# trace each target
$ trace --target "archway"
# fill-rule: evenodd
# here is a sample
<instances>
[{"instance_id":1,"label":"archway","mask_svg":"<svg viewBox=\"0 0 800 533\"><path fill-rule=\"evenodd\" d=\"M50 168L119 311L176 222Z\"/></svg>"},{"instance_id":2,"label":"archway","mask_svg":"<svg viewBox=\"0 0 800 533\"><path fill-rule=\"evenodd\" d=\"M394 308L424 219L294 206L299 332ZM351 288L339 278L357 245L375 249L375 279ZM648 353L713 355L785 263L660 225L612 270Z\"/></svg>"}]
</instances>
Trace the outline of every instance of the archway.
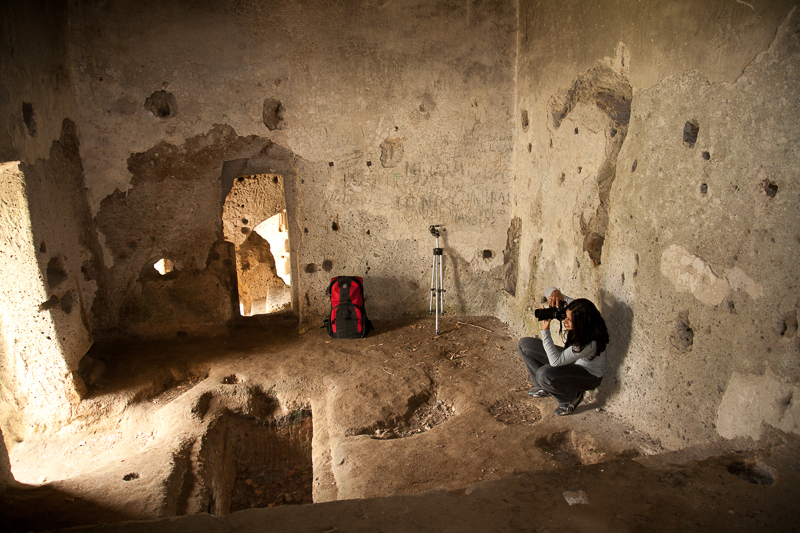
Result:
<instances>
[{"instance_id":1,"label":"archway","mask_svg":"<svg viewBox=\"0 0 800 533\"><path fill-rule=\"evenodd\" d=\"M249 316L277 312L291 307L291 268L283 177L275 174L258 174L236 177L223 205L223 227L225 238L234 244L238 285L239 311L242 316Z\"/></svg>"}]
</instances>

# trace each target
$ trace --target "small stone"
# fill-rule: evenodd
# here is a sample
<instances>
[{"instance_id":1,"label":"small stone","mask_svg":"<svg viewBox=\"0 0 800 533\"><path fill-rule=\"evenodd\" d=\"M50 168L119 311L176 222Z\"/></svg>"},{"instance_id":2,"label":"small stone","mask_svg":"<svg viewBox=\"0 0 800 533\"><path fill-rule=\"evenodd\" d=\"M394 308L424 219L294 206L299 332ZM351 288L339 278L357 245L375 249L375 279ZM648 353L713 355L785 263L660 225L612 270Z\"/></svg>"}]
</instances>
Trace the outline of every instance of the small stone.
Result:
<instances>
[{"instance_id":1,"label":"small stone","mask_svg":"<svg viewBox=\"0 0 800 533\"><path fill-rule=\"evenodd\" d=\"M566 491L562 493L562 494L569 505L588 504L588 496L582 489L577 491Z\"/></svg>"}]
</instances>

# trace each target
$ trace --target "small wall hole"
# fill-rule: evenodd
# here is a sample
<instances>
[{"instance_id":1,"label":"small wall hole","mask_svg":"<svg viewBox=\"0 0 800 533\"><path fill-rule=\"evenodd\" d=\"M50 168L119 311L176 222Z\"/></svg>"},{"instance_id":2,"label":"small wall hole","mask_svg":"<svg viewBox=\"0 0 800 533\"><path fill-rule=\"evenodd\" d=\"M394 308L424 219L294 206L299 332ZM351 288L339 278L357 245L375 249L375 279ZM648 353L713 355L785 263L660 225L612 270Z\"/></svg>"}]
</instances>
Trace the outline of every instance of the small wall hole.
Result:
<instances>
[{"instance_id":1,"label":"small wall hole","mask_svg":"<svg viewBox=\"0 0 800 533\"><path fill-rule=\"evenodd\" d=\"M285 109L281 102L274 98L268 98L264 100L262 112L262 120L266 127L271 131L277 129L281 129L283 121L284 121Z\"/></svg>"},{"instance_id":2,"label":"small wall hole","mask_svg":"<svg viewBox=\"0 0 800 533\"><path fill-rule=\"evenodd\" d=\"M167 118L174 117L177 113L177 101L175 96L171 93L162 90L153 92L146 100L144 105L145 109L153 113L156 117L163 118Z\"/></svg>"},{"instance_id":3,"label":"small wall hole","mask_svg":"<svg viewBox=\"0 0 800 533\"><path fill-rule=\"evenodd\" d=\"M484 249L482 255L483 259L488 260L493 258L493 252L490 250L486 249L485 251Z\"/></svg>"},{"instance_id":4,"label":"small wall hole","mask_svg":"<svg viewBox=\"0 0 800 533\"><path fill-rule=\"evenodd\" d=\"M699 130L699 125L694 121L686 121L683 132L683 141L685 146L689 148L693 148L697 141Z\"/></svg>"}]
</instances>

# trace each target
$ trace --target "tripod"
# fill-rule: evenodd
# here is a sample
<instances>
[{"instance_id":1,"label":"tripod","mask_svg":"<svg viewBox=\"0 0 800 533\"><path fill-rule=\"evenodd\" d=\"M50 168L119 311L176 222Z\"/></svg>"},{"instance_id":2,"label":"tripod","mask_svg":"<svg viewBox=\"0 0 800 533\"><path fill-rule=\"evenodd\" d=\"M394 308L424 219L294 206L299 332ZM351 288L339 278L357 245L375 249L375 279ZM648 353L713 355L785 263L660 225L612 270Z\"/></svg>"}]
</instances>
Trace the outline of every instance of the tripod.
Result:
<instances>
[{"instance_id":1,"label":"tripod","mask_svg":"<svg viewBox=\"0 0 800 533\"><path fill-rule=\"evenodd\" d=\"M433 250L433 256L431 286L431 292L429 314L433 314L435 307L436 317L436 334L440 334L439 323L439 313L444 314L444 292L447 292L443 288L442 261L443 248L439 247L439 241L440 233L439 229L440 225L432 225L429 229L430 233L435 239L435 246Z\"/></svg>"}]
</instances>

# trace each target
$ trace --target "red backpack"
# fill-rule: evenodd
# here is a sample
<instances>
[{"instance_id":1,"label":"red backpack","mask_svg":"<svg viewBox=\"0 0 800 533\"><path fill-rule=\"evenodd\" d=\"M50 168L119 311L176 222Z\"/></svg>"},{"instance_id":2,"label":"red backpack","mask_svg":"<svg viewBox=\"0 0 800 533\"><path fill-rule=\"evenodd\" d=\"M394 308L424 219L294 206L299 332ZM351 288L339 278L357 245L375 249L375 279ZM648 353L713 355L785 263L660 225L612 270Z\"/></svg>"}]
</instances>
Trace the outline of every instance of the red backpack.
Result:
<instances>
[{"instance_id":1,"label":"red backpack","mask_svg":"<svg viewBox=\"0 0 800 533\"><path fill-rule=\"evenodd\" d=\"M364 306L363 281L362 277L340 276L332 278L326 293L330 296L332 309L330 319L325 319L325 326L330 336L334 338L365 338L372 328L372 324L367 318Z\"/></svg>"}]
</instances>

